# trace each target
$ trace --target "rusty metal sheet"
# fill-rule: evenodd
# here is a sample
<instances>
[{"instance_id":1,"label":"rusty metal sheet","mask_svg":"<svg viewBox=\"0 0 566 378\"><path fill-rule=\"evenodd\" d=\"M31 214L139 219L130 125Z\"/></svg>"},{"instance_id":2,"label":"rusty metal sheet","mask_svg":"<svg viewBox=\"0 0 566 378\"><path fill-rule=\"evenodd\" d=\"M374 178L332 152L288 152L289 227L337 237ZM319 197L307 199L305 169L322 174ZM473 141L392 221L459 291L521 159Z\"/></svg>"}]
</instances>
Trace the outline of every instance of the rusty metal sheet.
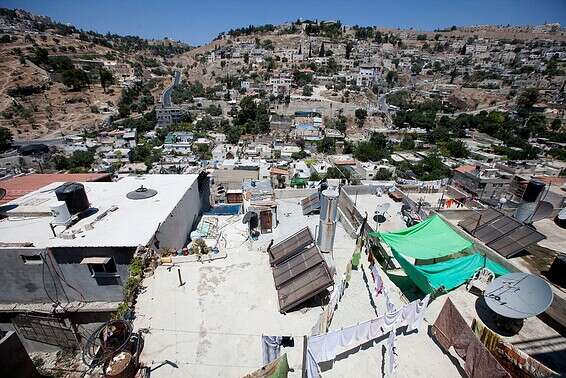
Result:
<instances>
[{"instance_id":1,"label":"rusty metal sheet","mask_svg":"<svg viewBox=\"0 0 566 378\"><path fill-rule=\"evenodd\" d=\"M278 289L278 295L280 310L282 312L286 312L323 291L333 284L333 280L325 263L321 263L288 281Z\"/></svg>"},{"instance_id":2,"label":"rusty metal sheet","mask_svg":"<svg viewBox=\"0 0 566 378\"><path fill-rule=\"evenodd\" d=\"M270 265L276 265L293 256L314 242L312 235L308 227L305 227L296 233L271 247L269 251L270 257Z\"/></svg>"},{"instance_id":3,"label":"rusty metal sheet","mask_svg":"<svg viewBox=\"0 0 566 378\"><path fill-rule=\"evenodd\" d=\"M317 192L303 199L301 202L302 207L303 215L308 215L316 211L320 211L320 197L318 192Z\"/></svg>"},{"instance_id":4,"label":"rusty metal sheet","mask_svg":"<svg viewBox=\"0 0 566 378\"><path fill-rule=\"evenodd\" d=\"M285 283L316 265L324 262L325 261L315 245L300 253L273 268L273 274L276 288L278 288Z\"/></svg>"}]
</instances>

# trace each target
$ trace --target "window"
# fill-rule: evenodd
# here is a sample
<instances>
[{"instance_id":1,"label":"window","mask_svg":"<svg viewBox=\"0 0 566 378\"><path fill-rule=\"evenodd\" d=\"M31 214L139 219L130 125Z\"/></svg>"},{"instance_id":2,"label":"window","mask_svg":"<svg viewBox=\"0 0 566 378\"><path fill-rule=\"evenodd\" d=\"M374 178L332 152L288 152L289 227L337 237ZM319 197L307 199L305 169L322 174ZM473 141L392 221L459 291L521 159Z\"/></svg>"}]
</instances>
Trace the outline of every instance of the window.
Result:
<instances>
[{"instance_id":1,"label":"window","mask_svg":"<svg viewBox=\"0 0 566 378\"><path fill-rule=\"evenodd\" d=\"M32 265L34 264L38 265L39 264L43 264L43 260L41 255L37 254L39 255L27 255L29 256L24 255L20 255L24 263L24 264L28 264Z\"/></svg>"},{"instance_id":2,"label":"window","mask_svg":"<svg viewBox=\"0 0 566 378\"><path fill-rule=\"evenodd\" d=\"M85 264L87 265L92 277L114 277L118 276L116 265L112 257L87 257L82 260L80 264Z\"/></svg>"}]
</instances>

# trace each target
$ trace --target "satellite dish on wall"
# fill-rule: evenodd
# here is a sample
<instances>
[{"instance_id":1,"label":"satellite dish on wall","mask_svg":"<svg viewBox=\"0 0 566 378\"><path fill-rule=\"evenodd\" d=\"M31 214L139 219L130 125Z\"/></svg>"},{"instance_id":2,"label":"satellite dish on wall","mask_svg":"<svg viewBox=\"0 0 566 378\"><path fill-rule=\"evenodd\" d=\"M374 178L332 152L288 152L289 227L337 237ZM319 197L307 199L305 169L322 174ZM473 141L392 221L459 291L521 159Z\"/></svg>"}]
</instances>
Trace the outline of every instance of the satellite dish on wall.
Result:
<instances>
[{"instance_id":1,"label":"satellite dish on wall","mask_svg":"<svg viewBox=\"0 0 566 378\"><path fill-rule=\"evenodd\" d=\"M540 201L533 215L530 220L531 223L534 222L550 217L554 209L554 206L550 203L546 201Z\"/></svg>"}]
</instances>

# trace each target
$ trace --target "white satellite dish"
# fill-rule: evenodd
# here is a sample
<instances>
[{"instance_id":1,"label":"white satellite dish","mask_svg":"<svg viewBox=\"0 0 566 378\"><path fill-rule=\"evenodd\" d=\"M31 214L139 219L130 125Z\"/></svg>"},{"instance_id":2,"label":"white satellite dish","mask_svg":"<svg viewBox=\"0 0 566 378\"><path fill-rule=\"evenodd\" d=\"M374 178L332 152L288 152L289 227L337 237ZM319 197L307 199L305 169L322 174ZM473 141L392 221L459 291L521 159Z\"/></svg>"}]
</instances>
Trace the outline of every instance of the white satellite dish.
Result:
<instances>
[{"instance_id":1,"label":"white satellite dish","mask_svg":"<svg viewBox=\"0 0 566 378\"><path fill-rule=\"evenodd\" d=\"M390 207L390 203L381 203L383 204L379 204L375 212L377 213L375 214L385 214Z\"/></svg>"}]
</instances>

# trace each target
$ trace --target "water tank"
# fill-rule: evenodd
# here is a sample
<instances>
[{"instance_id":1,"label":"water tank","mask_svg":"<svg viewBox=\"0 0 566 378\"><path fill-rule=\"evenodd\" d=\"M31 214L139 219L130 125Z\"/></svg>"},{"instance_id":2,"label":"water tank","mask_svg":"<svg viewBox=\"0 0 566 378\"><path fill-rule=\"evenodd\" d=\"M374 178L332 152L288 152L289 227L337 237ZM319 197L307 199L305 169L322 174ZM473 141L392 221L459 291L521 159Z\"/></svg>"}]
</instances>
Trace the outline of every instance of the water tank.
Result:
<instances>
[{"instance_id":1,"label":"water tank","mask_svg":"<svg viewBox=\"0 0 566 378\"><path fill-rule=\"evenodd\" d=\"M337 209L338 205L339 192L335 189L326 189L321 194L321 199L320 220L317 239L317 243L322 253L323 252L328 253L332 252L335 237Z\"/></svg>"},{"instance_id":2,"label":"water tank","mask_svg":"<svg viewBox=\"0 0 566 378\"><path fill-rule=\"evenodd\" d=\"M51 212L54 218L55 219L51 222L56 225L67 225L71 218L71 215L67 207L67 204L63 201L57 201L55 204L50 206Z\"/></svg>"},{"instance_id":3,"label":"water tank","mask_svg":"<svg viewBox=\"0 0 566 378\"><path fill-rule=\"evenodd\" d=\"M71 215L77 214L86 210L90 207L90 206L85 190L84 185L77 183L65 183L56 189L55 192L57 199L65 202L69 211Z\"/></svg>"}]
</instances>

